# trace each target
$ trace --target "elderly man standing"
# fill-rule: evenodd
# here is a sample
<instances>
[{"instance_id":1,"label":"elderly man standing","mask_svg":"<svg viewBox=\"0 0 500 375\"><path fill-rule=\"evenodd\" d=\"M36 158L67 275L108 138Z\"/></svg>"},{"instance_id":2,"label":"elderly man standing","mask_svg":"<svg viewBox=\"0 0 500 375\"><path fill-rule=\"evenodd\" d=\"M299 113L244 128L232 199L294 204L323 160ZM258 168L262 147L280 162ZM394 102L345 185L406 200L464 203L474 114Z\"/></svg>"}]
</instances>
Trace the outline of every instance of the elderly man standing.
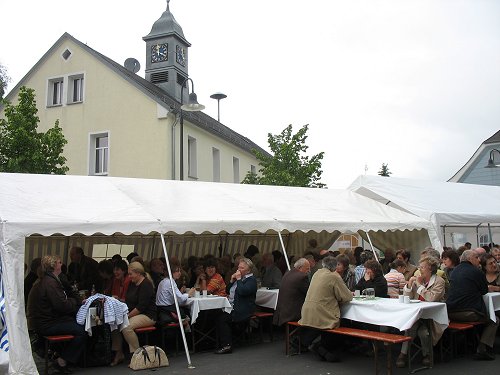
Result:
<instances>
[{"instance_id":1,"label":"elderly man standing","mask_svg":"<svg viewBox=\"0 0 500 375\"><path fill-rule=\"evenodd\" d=\"M278 289L280 286L282 278L282 274L279 268L275 265L274 260L274 256L270 253L266 253L262 255L261 262L263 267L262 268L261 277L262 275L262 286L274 289Z\"/></svg>"},{"instance_id":2,"label":"elderly man standing","mask_svg":"<svg viewBox=\"0 0 500 375\"><path fill-rule=\"evenodd\" d=\"M308 275L310 271L310 264L306 258L299 258L294 264L294 268L286 273L283 277L281 282L281 286L276 309L274 313L273 322L276 325L280 326L290 321L298 321L301 317L301 311L309 285L309 280Z\"/></svg>"},{"instance_id":3,"label":"elderly man standing","mask_svg":"<svg viewBox=\"0 0 500 375\"><path fill-rule=\"evenodd\" d=\"M465 250L460 258L461 263L455 268L450 277L450 289L448 299L446 301L450 320L462 322L477 321L483 321L485 324L474 359L481 360L494 360L495 356L493 349L496 333L499 323L498 317L494 323L488 317L482 296L488 292L488 287L485 275L479 268L480 262L478 253L474 250Z\"/></svg>"},{"instance_id":4,"label":"elderly man standing","mask_svg":"<svg viewBox=\"0 0 500 375\"><path fill-rule=\"evenodd\" d=\"M318 329L330 329L337 328L340 324L340 304L351 301L352 299L352 294L336 271L337 261L335 257L328 256L322 260L323 268L317 271L311 280L311 284L308 290L305 301L302 307L300 324ZM321 341L318 345L314 345L310 348L315 351L324 359L328 361L335 362L339 360L336 350L338 342L338 335L325 334L321 336ZM314 341L319 334L317 330L304 330L302 336L302 340L305 345L308 345Z\"/></svg>"}]
</instances>

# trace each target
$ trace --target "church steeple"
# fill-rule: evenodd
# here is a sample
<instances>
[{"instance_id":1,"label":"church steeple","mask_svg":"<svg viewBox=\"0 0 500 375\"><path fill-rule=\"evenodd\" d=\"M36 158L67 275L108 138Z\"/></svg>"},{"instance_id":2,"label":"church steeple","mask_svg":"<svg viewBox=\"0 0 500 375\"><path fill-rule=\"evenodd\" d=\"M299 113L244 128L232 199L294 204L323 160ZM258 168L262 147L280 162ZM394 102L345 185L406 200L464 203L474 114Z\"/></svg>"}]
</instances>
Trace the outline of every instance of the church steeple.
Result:
<instances>
[{"instance_id":1,"label":"church steeple","mask_svg":"<svg viewBox=\"0 0 500 375\"><path fill-rule=\"evenodd\" d=\"M188 78L188 49L191 45L186 39L184 35L183 30L170 11L169 4L170 0L167 0L167 7L165 12L161 16L153 25L149 34L142 38L146 43L146 58L145 79L155 84L160 87L176 99L180 101L182 83Z\"/></svg>"}]
</instances>

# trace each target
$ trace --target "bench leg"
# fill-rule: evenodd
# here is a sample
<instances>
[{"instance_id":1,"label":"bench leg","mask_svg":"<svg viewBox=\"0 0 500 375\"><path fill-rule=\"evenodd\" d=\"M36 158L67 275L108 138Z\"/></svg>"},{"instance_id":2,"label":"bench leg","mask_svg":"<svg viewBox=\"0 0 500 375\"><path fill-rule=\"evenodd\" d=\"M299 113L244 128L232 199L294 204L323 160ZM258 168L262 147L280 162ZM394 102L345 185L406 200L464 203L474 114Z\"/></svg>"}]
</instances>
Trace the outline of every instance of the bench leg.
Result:
<instances>
[{"instance_id":1,"label":"bench leg","mask_svg":"<svg viewBox=\"0 0 500 375\"><path fill-rule=\"evenodd\" d=\"M374 354L375 368L375 374L378 375L379 371L378 354L378 347L376 342L375 341L371 341L373 349ZM388 373L389 375L391 374L389 373Z\"/></svg>"},{"instance_id":2,"label":"bench leg","mask_svg":"<svg viewBox=\"0 0 500 375\"><path fill-rule=\"evenodd\" d=\"M289 326L290 325L286 324L285 335L285 352L286 356L289 356L290 338L290 331Z\"/></svg>"},{"instance_id":3,"label":"bench leg","mask_svg":"<svg viewBox=\"0 0 500 375\"><path fill-rule=\"evenodd\" d=\"M48 357L49 347L49 343L47 339L45 339L45 375L48 375Z\"/></svg>"}]
</instances>

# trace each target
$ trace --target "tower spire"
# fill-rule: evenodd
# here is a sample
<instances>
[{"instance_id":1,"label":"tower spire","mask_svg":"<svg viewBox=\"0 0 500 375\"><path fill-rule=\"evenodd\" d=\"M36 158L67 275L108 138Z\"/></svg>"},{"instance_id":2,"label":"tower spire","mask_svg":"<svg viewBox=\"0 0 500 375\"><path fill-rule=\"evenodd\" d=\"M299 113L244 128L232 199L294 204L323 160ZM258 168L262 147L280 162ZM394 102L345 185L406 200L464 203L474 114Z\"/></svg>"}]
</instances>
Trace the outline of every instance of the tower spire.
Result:
<instances>
[{"instance_id":1,"label":"tower spire","mask_svg":"<svg viewBox=\"0 0 500 375\"><path fill-rule=\"evenodd\" d=\"M167 0L167 11L169 11L169 6L170 0Z\"/></svg>"}]
</instances>

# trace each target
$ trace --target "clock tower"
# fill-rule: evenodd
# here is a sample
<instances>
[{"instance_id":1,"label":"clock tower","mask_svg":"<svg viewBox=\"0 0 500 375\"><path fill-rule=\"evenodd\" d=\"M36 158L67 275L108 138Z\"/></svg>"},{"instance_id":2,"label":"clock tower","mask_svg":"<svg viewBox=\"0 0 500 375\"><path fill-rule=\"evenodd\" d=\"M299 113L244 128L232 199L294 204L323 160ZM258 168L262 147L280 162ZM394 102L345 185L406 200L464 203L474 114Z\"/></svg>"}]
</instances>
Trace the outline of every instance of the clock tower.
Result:
<instances>
[{"instance_id":1,"label":"clock tower","mask_svg":"<svg viewBox=\"0 0 500 375\"><path fill-rule=\"evenodd\" d=\"M181 27L175 19L169 8L169 4L170 0L167 0L167 9L153 25L149 34L142 38L146 43L146 58L145 79L161 88L177 100L181 102L181 86L188 77L188 49L191 45L185 38ZM187 94L188 90L184 90L185 97L183 101L187 102Z\"/></svg>"}]
</instances>

